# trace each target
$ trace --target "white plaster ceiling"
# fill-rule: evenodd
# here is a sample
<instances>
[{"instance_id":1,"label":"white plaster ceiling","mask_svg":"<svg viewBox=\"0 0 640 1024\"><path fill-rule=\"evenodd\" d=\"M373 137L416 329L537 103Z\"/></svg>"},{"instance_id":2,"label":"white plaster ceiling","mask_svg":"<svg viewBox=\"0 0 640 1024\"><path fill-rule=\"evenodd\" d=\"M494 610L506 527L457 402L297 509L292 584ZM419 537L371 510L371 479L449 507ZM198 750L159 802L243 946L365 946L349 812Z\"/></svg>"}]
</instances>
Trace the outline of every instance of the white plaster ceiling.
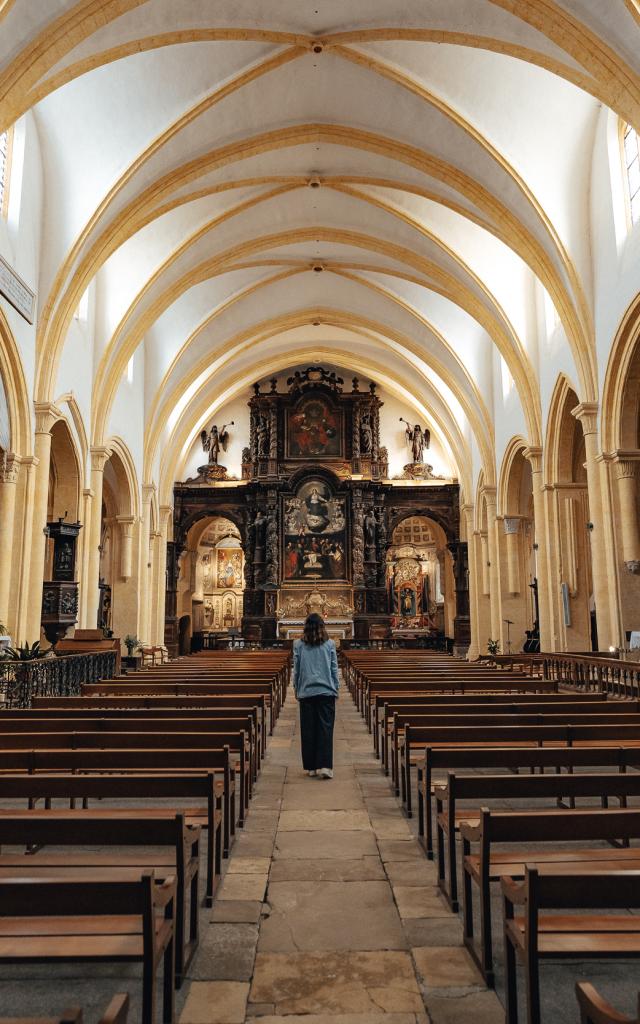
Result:
<instances>
[{"instance_id":1,"label":"white plaster ceiling","mask_svg":"<svg viewBox=\"0 0 640 1024\"><path fill-rule=\"evenodd\" d=\"M95 281L96 311L91 443L104 441L125 366L136 350L144 352L145 479L176 468L193 432L216 404L250 382L251 368L277 358L283 366L314 345L313 321L322 322L323 348L375 366L417 409L428 406L458 468L472 465L475 450L490 454L495 430L494 371L499 352L513 378L531 443L540 442L539 329L535 315L536 290L552 295L583 397L593 389L593 289L589 223L591 161L597 113L603 103L640 127L640 24L631 12L632 0L547 0L540 6L521 0L269 0L104 0L98 9L88 0L14 0L0 22L0 126L32 108L41 145L46 199L40 265L37 400L53 396L71 317L85 288Z\"/></svg>"}]
</instances>

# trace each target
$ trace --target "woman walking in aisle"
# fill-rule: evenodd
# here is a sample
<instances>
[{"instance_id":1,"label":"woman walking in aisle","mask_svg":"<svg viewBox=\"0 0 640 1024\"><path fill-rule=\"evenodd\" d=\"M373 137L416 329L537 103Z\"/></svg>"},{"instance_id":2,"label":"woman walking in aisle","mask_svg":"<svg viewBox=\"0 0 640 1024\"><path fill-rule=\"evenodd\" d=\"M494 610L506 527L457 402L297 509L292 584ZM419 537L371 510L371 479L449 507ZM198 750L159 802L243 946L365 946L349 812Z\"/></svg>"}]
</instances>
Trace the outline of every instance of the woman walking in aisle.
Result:
<instances>
[{"instance_id":1,"label":"woman walking in aisle","mask_svg":"<svg viewBox=\"0 0 640 1024\"><path fill-rule=\"evenodd\" d=\"M335 642L328 638L323 618L313 612L306 618L302 640L294 641L293 658L293 682L295 694L300 706L300 722L303 768L311 776L329 779L333 778L333 736L335 716L335 705L339 688L338 664Z\"/></svg>"}]
</instances>

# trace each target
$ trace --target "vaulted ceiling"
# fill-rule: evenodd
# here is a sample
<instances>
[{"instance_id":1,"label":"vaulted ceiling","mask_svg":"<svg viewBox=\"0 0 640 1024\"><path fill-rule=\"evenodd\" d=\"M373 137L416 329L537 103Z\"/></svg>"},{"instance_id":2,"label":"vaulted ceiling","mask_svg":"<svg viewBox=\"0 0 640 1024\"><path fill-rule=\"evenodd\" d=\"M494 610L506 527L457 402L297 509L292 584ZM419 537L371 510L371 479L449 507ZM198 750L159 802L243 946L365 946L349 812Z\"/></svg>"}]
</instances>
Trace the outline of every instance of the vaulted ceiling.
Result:
<instances>
[{"instance_id":1,"label":"vaulted ceiling","mask_svg":"<svg viewBox=\"0 0 640 1024\"><path fill-rule=\"evenodd\" d=\"M59 370L73 313L88 286L95 290L95 347L90 436L97 445L108 436L117 391L131 356L140 348L145 360L145 478L169 481L179 472L189 445L213 410L261 375L321 355L383 380L399 394L413 396L452 451L461 478L469 487L475 461L493 476L495 352L514 384L528 441L542 442L538 339L531 313L535 288L544 289L560 321L582 399L597 397L593 270L589 236L590 166L596 118L603 104L640 129L640 9L636 0L300 0L5 0L0 2L0 130L31 109L37 122L44 172L43 243L40 264L35 399L53 400L59 390Z\"/></svg>"}]
</instances>

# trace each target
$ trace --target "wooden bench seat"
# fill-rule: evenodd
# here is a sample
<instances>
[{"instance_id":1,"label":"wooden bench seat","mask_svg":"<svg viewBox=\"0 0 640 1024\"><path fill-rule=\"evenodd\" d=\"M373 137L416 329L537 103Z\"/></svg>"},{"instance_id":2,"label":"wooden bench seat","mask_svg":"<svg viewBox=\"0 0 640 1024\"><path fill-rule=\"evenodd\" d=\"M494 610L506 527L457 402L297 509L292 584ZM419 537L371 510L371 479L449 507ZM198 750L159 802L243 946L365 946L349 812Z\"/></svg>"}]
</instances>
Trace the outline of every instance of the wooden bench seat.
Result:
<instances>
[{"instance_id":1,"label":"wooden bench seat","mask_svg":"<svg viewBox=\"0 0 640 1024\"><path fill-rule=\"evenodd\" d=\"M514 844L547 843L555 845L547 849L533 850L527 849L512 853L508 862L511 868L516 861L523 866L549 863L550 858L556 864L565 852L571 853L571 872L579 871L582 850L569 844L584 842L616 843L640 838L640 809L598 809L507 811L491 811L483 806L478 824L461 822L460 830L463 846L463 896L464 942L481 971L488 985L492 986L494 981L491 924L490 884L503 878L504 857L495 858L495 844ZM640 849L602 847L599 859L614 869L620 861L640 859ZM473 896L474 885L479 889L480 932L478 945L474 939ZM584 861L594 860L592 848L586 848ZM478 854L472 854L472 844L478 844Z\"/></svg>"},{"instance_id":2,"label":"wooden bench seat","mask_svg":"<svg viewBox=\"0 0 640 1024\"><path fill-rule=\"evenodd\" d=\"M9 963L93 962L142 963L142 1024L155 1024L155 983L159 965L163 963L163 1024L174 1024L174 920L176 897L176 879L170 876L158 885L152 873L146 873L136 882L103 881L91 882L76 881L0 880L0 962ZM82 914L71 914L71 908L82 908Z\"/></svg>"},{"instance_id":3,"label":"wooden bench seat","mask_svg":"<svg viewBox=\"0 0 640 1024\"><path fill-rule=\"evenodd\" d=\"M458 911L456 844L456 834L462 821L472 826L479 824L482 804L490 799L525 801L534 807L536 801L543 800L567 809L574 807L576 798L588 798L606 808L611 800L616 799L622 807L627 806L628 797L640 797L640 774L612 773L592 773L526 776L490 775L460 775L449 773L446 783L435 787L438 873L438 883L453 911ZM473 806L461 808L459 804L462 800L473 801ZM506 854L504 859L513 861L513 854ZM569 808L562 802L569 799Z\"/></svg>"},{"instance_id":4,"label":"wooden bench seat","mask_svg":"<svg viewBox=\"0 0 640 1024\"><path fill-rule=\"evenodd\" d=\"M2 864L5 854L0 854L0 862L6 874L19 878L52 877L52 872L66 874L66 867L57 854L51 855L41 847L69 847L75 873L79 879L86 870L98 873L98 880L106 875L107 868L125 881L138 879L144 871L153 870L157 881L170 876L176 879L175 936L175 980L179 988L198 945L200 827L186 825L184 815L158 812L141 816L134 810L105 809L102 813L85 810L32 810L0 812L0 847L24 845L39 852L23 855L20 866L12 854L10 863ZM143 850L132 855L115 850L110 854L80 853L78 847L166 847L165 852Z\"/></svg>"},{"instance_id":5,"label":"wooden bench seat","mask_svg":"<svg viewBox=\"0 0 640 1024\"><path fill-rule=\"evenodd\" d=\"M30 775L58 773L84 775L105 774L129 776L133 774L155 774L211 772L223 782L223 852L227 857L235 834L236 814L236 794L235 771L232 764L229 747L220 749L212 748L204 750L181 749L175 750L160 748L145 749L85 750L52 750L0 751L0 776L18 773Z\"/></svg>"},{"instance_id":6,"label":"wooden bench seat","mask_svg":"<svg viewBox=\"0 0 640 1024\"><path fill-rule=\"evenodd\" d=\"M174 774L144 775L140 774L118 775L48 775L44 774L24 775L0 775L0 807L6 810L14 809L11 801L26 801L31 809L40 800L44 800L47 810L55 799L68 799L73 809L76 800L81 800L85 809L91 800L109 800L117 803L120 799L129 802L157 800L200 800L204 803L192 807L173 804L169 807L135 807L135 814L139 817L157 816L159 812L173 818L177 812L183 814L187 825L196 825L204 831L207 839L207 868L205 904L211 906L220 875L223 849L223 820L222 801L224 786L223 781L210 772ZM115 807L98 808L94 806L91 813L111 813Z\"/></svg>"},{"instance_id":7,"label":"wooden bench seat","mask_svg":"<svg viewBox=\"0 0 640 1024\"><path fill-rule=\"evenodd\" d=\"M509 877L502 880L506 973L505 1024L518 1024L517 965L519 960L524 968L527 1003L528 1024L540 1024L540 961L547 959L624 959L640 957L640 915L610 911L640 908L640 870L612 870L605 875L595 874L588 868L576 870L573 875L559 874L552 868L540 868L527 864L523 882L518 883Z\"/></svg>"}]
</instances>

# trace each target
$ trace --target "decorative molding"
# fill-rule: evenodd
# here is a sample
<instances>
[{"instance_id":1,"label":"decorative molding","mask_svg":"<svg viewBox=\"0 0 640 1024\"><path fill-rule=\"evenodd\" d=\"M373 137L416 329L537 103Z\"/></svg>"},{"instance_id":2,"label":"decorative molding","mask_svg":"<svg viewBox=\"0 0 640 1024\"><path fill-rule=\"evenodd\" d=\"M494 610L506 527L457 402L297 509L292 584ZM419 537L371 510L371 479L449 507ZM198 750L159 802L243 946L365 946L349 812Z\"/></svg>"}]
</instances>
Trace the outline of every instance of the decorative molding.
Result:
<instances>
[{"instance_id":1,"label":"decorative molding","mask_svg":"<svg viewBox=\"0 0 640 1024\"><path fill-rule=\"evenodd\" d=\"M540 446L529 446L523 450L523 456L530 462L532 473L542 473L543 467L543 448Z\"/></svg>"},{"instance_id":2,"label":"decorative molding","mask_svg":"<svg viewBox=\"0 0 640 1024\"><path fill-rule=\"evenodd\" d=\"M55 422L63 417L62 413L55 403L51 402L34 402L35 416L35 434L49 434Z\"/></svg>"},{"instance_id":3,"label":"decorative molding","mask_svg":"<svg viewBox=\"0 0 640 1024\"><path fill-rule=\"evenodd\" d=\"M522 517L518 516L505 516L503 520L505 535L515 535L519 534Z\"/></svg>"},{"instance_id":4,"label":"decorative molding","mask_svg":"<svg viewBox=\"0 0 640 1024\"><path fill-rule=\"evenodd\" d=\"M104 446L93 446L90 448L91 466L91 472L98 472L102 473L111 453L110 449Z\"/></svg>"},{"instance_id":5,"label":"decorative molding","mask_svg":"<svg viewBox=\"0 0 640 1024\"><path fill-rule=\"evenodd\" d=\"M580 421L585 436L597 433L598 427L598 416L599 404L596 402L581 402L571 410L571 415Z\"/></svg>"}]
</instances>

